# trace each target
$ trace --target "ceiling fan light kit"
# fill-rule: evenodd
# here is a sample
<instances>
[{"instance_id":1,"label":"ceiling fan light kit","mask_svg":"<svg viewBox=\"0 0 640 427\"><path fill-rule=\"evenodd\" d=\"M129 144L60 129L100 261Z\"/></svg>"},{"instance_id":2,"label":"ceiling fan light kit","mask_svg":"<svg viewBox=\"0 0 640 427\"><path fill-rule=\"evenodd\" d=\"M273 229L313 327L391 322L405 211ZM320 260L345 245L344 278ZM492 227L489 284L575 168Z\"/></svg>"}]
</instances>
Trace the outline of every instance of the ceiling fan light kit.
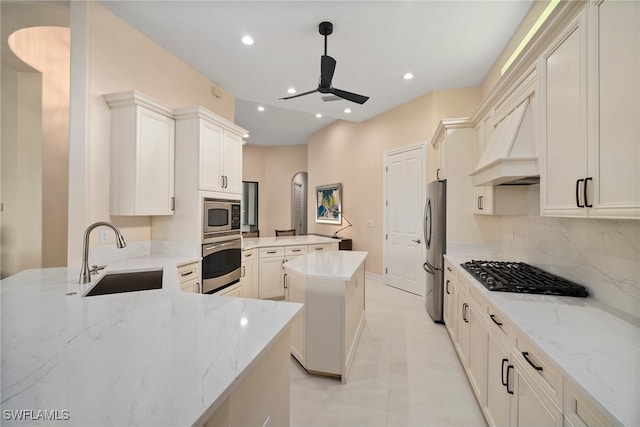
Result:
<instances>
[{"instance_id":1,"label":"ceiling fan light kit","mask_svg":"<svg viewBox=\"0 0 640 427\"><path fill-rule=\"evenodd\" d=\"M285 100L291 99L318 92L324 94L329 94L359 104L364 104L370 97L334 88L331 84L336 65L336 60L327 55L327 38L333 31L333 26L331 22L324 21L319 24L319 32L324 38L324 55L321 56L321 72L318 86L316 89L280 99Z\"/></svg>"}]
</instances>

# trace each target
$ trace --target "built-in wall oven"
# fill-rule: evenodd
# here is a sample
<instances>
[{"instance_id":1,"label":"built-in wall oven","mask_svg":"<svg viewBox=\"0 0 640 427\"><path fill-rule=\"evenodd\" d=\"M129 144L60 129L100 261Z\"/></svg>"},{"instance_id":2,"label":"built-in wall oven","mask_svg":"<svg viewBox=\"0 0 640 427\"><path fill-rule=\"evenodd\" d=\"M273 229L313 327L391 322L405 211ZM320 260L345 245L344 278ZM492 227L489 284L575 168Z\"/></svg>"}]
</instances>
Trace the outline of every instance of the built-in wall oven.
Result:
<instances>
[{"instance_id":1,"label":"built-in wall oven","mask_svg":"<svg viewBox=\"0 0 640 427\"><path fill-rule=\"evenodd\" d=\"M203 211L202 267L202 292L210 295L233 285L240 280L241 262L240 201L204 198Z\"/></svg>"}]
</instances>

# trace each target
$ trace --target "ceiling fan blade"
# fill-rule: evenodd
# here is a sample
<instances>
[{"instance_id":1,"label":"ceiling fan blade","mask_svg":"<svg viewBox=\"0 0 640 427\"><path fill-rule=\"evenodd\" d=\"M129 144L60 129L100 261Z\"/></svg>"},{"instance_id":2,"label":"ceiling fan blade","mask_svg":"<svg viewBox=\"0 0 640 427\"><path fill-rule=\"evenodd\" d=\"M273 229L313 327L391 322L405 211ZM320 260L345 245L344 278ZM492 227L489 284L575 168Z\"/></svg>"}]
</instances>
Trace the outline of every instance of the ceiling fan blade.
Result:
<instances>
[{"instance_id":1,"label":"ceiling fan blade","mask_svg":"<svg viewBox=\"0 0 640 427\"><path fill-rule=\"evenodd\" d=\"M282 100L286 100L295 98L318 92L318 89L317 89L302 93L287 97L281 98L279 99Z\"/></svg>"},{"instance_id":2,"label":"ceiling fan blade","mask_svg":"<svg viewBox=\"0 0 640 427\"><path fill-rule=\"evenodd\" d=\"M341 98L360 104L364 104L369 98L369 97L338 89L334 88L331 88L330 93L331 93Z\"/></svg>"},{"instance_id":3,"label":"ceiling fan blade","mask_svg":"<svg viewBox=\"0 0 640 427\"><path fill-rule=\"evenodd\" d=\"M333 77L336 65L336 60L331 57L326 55L322 55L321 60L321 69L320 86L327 88L331 86L332 77Z\"/></svg>"}]
</instances>

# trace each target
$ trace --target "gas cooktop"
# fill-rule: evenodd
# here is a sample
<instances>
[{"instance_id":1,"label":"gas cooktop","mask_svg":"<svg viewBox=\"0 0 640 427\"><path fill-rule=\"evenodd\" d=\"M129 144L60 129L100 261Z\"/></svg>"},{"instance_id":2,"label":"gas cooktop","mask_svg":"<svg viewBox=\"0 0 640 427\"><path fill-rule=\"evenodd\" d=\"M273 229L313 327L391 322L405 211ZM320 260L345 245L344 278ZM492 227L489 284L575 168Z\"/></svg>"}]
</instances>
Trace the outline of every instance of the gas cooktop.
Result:
<instances>
[{"instance_id":1,"label":"gas cooktop","mask_svg":"<svg viewBox=\"0 0 640 427\"><path fill-rule=\"evenodd\" d=\"M585 287L549 273L522 262L484 261L471 260L460 265L484 285L488 289L493 291L540 294L562 296L587 297L588 293Z\"/></svg>"}]
</instances>

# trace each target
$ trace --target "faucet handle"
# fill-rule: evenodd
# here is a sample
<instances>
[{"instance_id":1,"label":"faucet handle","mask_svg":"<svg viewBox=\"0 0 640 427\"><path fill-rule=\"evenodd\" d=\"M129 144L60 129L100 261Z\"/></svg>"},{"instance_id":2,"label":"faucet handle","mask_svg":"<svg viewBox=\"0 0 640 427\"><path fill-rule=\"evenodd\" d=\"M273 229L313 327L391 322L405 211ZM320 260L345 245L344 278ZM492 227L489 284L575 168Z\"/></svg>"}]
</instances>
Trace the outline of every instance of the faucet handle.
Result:
<instances>
[{"instance_id":1,"label":"faucet handle","mask_svg":"<svg viewBox=\"0 0 640 427\"><path fill-rule=\"evenodd\" d=\"M103 265L99 266L94 264L89 271L92 274L97 274L99 270L102 270L106 268L106 265Z\"/></svg>"}]
</instances>

